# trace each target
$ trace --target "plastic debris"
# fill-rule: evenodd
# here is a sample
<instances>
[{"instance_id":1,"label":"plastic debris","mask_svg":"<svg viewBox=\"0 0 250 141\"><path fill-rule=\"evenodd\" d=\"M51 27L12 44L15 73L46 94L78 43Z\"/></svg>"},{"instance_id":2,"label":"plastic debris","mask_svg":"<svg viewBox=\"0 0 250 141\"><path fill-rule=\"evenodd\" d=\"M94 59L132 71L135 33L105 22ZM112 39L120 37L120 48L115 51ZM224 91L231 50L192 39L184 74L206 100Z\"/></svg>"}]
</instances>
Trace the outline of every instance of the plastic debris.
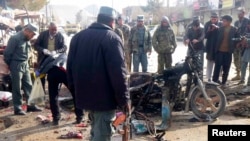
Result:
<instances>
[{"instance_id":1,"label":"plastic debris","mask_svg":"<svg viewBox=\"0 0 250 141\"><path fill-rule=\"evenodd\" d=\"M76 124L75 127L88 127L89 125L85 123L79 123L81 124Z\"/></svg>"},{"instance_id":2,"label":"plastic debris","mask_svg":"<svg viewBox=\"0 0 250 141\"><path fill-rule=\"evenodd\" d=\"M80 131L69 131L67 134L63 135L60 136L59 139L72 139L73 138L78 139L82 139L83 137L82 132Z\"/></svg>"},{"instance_id":3,"label":"plastic debris","mask_svg":"<svg viewBox=\"0 0 250 141\"><path fill-rule=\"evenodd\" d=\"M135 133L137 134L141 134L146 133L148 132L146 122L143 120L132 120L132 124L135 129Z\"/></svg>"}]
</instances>

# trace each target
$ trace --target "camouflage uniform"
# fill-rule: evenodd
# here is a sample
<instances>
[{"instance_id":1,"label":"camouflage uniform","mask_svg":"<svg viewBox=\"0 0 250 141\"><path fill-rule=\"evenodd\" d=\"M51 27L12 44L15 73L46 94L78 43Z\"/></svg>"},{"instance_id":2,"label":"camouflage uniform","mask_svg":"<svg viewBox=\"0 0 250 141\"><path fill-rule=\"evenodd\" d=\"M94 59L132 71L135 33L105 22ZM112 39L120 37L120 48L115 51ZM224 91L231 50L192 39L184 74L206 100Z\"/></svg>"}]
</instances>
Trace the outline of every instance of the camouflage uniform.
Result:
<instances>
[{"instance_id":1,"label":"camouflage uniform","mask_svg":"<svg viewBox=\"0 0 250 141\"><path fill-rule=\"evenodd\" d=\"M172 54L177 46L176 43L175 35L173 31L170 27L167 27L159 26L156 30L153 36L152 42L153 44L154 49L158 54L158 73L162 73L164 69L164 65L165 67L166 68L170 68L172 65Z\"/></svg>"},{"instance_id":2,"label":"camouflage uniform","mask_svg":"<svg viewBox=\"0 0 250 141\"><path fill-rule=\"evenodd\" d=\"M241 64L241 60L242 48L240 47L236 47L233 53L234 62L235 68L236 66L236 71L237 75L233 78L231 79L234 80L240 80L240 76ZM248 20L247 18L243 18L240 22L240 20L237 20L234 24L234 26L238 28L238 32L240 35L244 35Z\"/></svg>"},{"instance_id":3,"label":"camouflage uniform","mask_svg":"<svg viewBox=\"0 0 250 141\"><path fill-rule=\"evenodd\" d=\"M143 72L147 72L148 61L147 58L147 52L151 52L152 49L151 36L149 31L145 25L142 26L144 27L140 27L136 26L131 29L131 32L129 40L128 45L133 54L133 70L134 72L138 72L139 70L139 64L141 63ZM140 42L139 35L140 37L140 31L138 30L142 30L144 34L142 44L138 43Z\"/></svg>"},{"instance_id":4,"label":"camouflage uniform","mask_svg":"<svg viewBox=\"0 0 250 141\"><path fill-rule=\"evenodd\" d=\"M115 28L114 31L121 39L123 44L124 44L124 38L122 30L118 29L120 28Z\"/></svg>"},{"instance_id":5,"label":"camouflage uniform","mask_svg":"<svg viewBox=\"0 0 250 141\"><path fill-rule=\"evenodd\" d=\"M131 72L131 51L128 47L128 41L130 33L130 27L128 25L124 24L122 25L117 25L117 28L121 30L123 34L124 40L124 45L125 55L125 59L128 71Z\"/></svg>"}]
</instances>

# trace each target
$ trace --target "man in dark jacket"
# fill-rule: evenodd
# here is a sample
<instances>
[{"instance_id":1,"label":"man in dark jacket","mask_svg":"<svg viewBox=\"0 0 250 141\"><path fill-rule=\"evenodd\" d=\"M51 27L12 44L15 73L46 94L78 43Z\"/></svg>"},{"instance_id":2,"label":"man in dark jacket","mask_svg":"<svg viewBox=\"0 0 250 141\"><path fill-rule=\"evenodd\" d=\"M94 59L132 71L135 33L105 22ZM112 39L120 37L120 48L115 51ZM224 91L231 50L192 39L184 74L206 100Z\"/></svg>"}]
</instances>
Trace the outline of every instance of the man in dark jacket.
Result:
<instances>
[{"instance_id":1,"label":"man in dark jacket","mask_svg":"<svg viewBox=\"0 0 250 141\"><path fill-rule=\"evenodd\" d=\"M221 22L218 21L218 17L217 13L212 13L211 16L211 20L206 23L204 28L206 41L206 45L205 47L207 63L206 74L208 81L212 81L212 74L214 66L215 54L217 40L218 30L219 32L219 27L222 27Z\"/></svg>"},{"instance_id":2,"label":"man in dark jacket","mask_svg":"<svg viewBox=\"0 0 250 141\"><path fill-rule=\"evenodd\" d=\"M40 33L34 45L35 50L37 50L38 54L37 62L39 67L43 60L45 60L48 56L52 55L54 55L57 53L62 53L66 52L67 48L65 44L65 40L63 36L60 32L57 32L57 25L55 23L51 22L49 25L49 29ZM44 89L45 83L45 78L43 78L41 79L42 83Z\"/></svg>"},{"instance_id":3,"label":"man in dark jacket","mask_svg":"<svg viewBox=\"0 0 250 141\"><path fill-rule=\"evenodd\" d=\"M60 32L57 32L57 27L55 23L50 23L49 28L48 30L41 33L36 41L35 45L35 49L37 49L38 53L38 58L39 68L44 67L44 62L51 58L53 58L59 53L65 53L66 51L66 46L64 42L64 38ZM53 125L58 125L60 120L61 116L59 109L58 100L58 88L60 83L64 83L68 88L67 81L66 72L61 70L57 67L53 67L48 70L45 74L47 73L48 75L48 88L49 94L50 108L52 113L53 121ZM73 89L69 89L72 95L74 103L76 118L76 123L80 123L83 117L83 110L79 109L75 106L75 98L74 91ZM43 79L43 84L45 84L45 79ZM50 61L52 62L54 60L53 59Z\"/></svg>"},{"instance_id":4,"label":"man in dark jacket","mask_svg":"<svg viewBox=\"0 0 250 141\"><path fill-rule=\"evenodd\" d=\"M111 124L115 118L115 111L117 107L121 107L128 112L129 108L127 103L129 98L126 78L128 73L125 64L124 51L121 39L113 30L115 23L115 13L113 9L108 7L101 7L97 19L97 23L93 23L90 27L76 34L71 40L67 63L67 67L69 86L75 88L76 103L77 107L82 109L89 110L89 115L91 122L91 141L110 141L114 130Z\"/></svg>"},{"instance_id":5,"label":"man in dark jacket","mask_svg":"<svg viewBox=\"0 0 250 141\"><path fill-rule=\"evenodd\" d=\"M203 72L204 54L204 36L205 38L204 31L204 27L201 25L199 20L193 20L192 27L189 27L185 36L185 44L188 45L188 49L187 53L189 56L192 50L193 52L199 56L199 61L201 62L199 67L200 69L200 77L203 81ZM192 48L194 49L191 49Z\"/></svg>"},{"instance_id":6,"label":"man in dark jacket","mask_svg":"<svg viewBox=\"0 0 250 141\"><path fill-rule=\"evenodd\" d=\"M218 39L217 46L216 44L216 49L215 66L213 74L213 81L216 82L221 83L224 88L226 85L227 80L231 64L232 59L232 55L234 51L235 47L235 41L231 40L234 38L238 37L237 30L234 26L231 25L232 19L233 18L229 15L226 15L222 17L222 22L223 26L219 28L219 32L217 37ZM219 76L221 68L223 73L222 76L222 82L219 81Z\"/></svg>"}]
</instances>

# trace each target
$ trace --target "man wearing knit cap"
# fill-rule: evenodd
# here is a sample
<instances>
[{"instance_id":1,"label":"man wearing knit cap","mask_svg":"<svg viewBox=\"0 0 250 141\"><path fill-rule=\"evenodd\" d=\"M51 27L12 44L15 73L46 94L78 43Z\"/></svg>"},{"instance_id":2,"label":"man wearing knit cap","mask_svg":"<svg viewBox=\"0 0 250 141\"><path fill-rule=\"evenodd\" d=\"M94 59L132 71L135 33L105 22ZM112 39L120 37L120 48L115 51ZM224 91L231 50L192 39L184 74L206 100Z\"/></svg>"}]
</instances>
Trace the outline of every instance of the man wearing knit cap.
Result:
<instances>
[{"instance_id":1,"label":"man wearing knit cap","mask_svg":"<svg viewBox=\"0 0 250 141\"><path fill-rule=\"evenodd\" d=\"M177 47L175 35L172 28L171 27L168 17L164 16L163 15L160 26L157 28L153 36L152 42L154 49L158 54L158 73L162 73L164 69L170 68L172 65L172 55L174 52L176 47Z\"/></svg>"},{"instance_id":2,"label":"man wearing knit cap","mask_svg":"<svg viewBox=\"0 0 250 141\"><path fill-rule=\"evenodd\" d=\"M129 100L127 81L127 76L128 74L125 63L123 45L121 38L113 31L115 24L116 13L115 10L109 7L101 7L97 18L97 22L92 24L86 29L76 34L71 40L67 63L68 83L69 87L75 88L76 106L81 109L85 109L89 111L89 117L91 121L91 141L111 141L111 137L114 132L112 124L115 118L115 112L118 106L125 112L129 112L128 100Z\"/></svg>"},{"instance_id":3,"label":"man wearing knit cap","mask_svg":"<svg viewBox=\"0 0 250 141\"><path fill-rule=\"evenodd\" d=\"M32 83L30 75L29 66L28 60L29 60L31 53L31 45L29 41L37 34L37 29L34 25L30 24L26 24L28 25L24 26L23 30L12 36L9 40L6 48L4 52L4 60L5 62L9 67L11 73L12 83L12 92L13 98L14 114L17 115L25 115L26 113L22 108L22 94L21 89L23 89L25 96L26 101L28 101L32 88ZM27 106L27 112L33 112L42 111L34 104L33 104Z\"/></svg>"},{"instance_id":4,"label":"man wearing knit cap","mask_svg":"<svg viewBox=\"0 0 250 141\"><path fill-rule=\"evenodd\" d=\"M137 25L131 29L131 33L129 38L129 42L128 44L130 49L133 56L133 71L135 72L139 72L139 66L141 63L142 68L142 72L147 72L148 63L147 56L147 52L149 56L151 53L152 47L151 36L149 31L145 25L144 24L144 15L138 15L137 18Z\"/></svg>"}]
</instances>

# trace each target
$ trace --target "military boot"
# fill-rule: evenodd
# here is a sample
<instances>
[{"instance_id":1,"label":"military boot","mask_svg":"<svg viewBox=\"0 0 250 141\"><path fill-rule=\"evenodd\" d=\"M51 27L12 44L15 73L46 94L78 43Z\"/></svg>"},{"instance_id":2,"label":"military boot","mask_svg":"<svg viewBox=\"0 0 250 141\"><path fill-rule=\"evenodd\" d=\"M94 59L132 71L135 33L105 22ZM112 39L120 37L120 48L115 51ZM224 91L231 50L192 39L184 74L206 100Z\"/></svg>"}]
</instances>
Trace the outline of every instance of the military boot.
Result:
<instances>
[{"instance_id":1,"label":"military boot","mask_svg":"<svg viewBox=\"0 0 250 141\"><path fill-rule=\"evenodd\" d=\"M231 79L232 81L236 81L241 79L240 73L238 71L236 75L236 76Z\"/></svg>"},{"instance_id":2,"label":"military boot","mask_svg":"<svg viewBox=\"0 0 250 141\"><path fill-rule=\"evenodd\" d=\"M156 125L156 130L164 131L168 129L171 125L170 126L171 122L171 108L168 100L169 90L167 87L163 87L162 90L162 110L161 108L162 112L161 110L162 114L162 121L160 125Z\"/></svg>"}]
</instances>

